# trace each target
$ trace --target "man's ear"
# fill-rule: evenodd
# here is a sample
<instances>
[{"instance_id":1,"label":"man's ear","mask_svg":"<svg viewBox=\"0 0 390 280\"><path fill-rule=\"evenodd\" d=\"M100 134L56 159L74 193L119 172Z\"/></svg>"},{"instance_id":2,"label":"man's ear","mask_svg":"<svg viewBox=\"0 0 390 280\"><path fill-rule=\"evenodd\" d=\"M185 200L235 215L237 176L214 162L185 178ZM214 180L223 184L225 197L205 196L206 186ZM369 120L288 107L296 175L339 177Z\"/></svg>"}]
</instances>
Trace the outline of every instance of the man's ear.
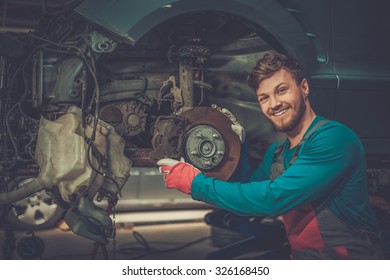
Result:
<instances>
[{"instance_id":1,"label":"man's ear","mask_svg":"<svg viewBox=\"0 0 390 280\"><path fill-rule=\"evenodd\" d=\"M307 98L309 94L309 84L306 78L304 78L301 83L301 89L305 98Z\"/></svg>"}]
</instances>

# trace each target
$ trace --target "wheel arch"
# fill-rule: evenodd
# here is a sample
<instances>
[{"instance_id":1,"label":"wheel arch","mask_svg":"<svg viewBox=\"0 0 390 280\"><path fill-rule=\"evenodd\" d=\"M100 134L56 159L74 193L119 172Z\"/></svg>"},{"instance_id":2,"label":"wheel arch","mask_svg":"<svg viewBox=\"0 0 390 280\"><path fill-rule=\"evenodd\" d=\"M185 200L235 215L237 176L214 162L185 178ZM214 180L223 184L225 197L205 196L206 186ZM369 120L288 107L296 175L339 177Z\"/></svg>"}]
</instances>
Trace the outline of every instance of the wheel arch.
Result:
<instances>
[{"instance_id":1,"label":"wheel arch","mask_svg":"<svg viewBox=\"0 0 390 280\"><path fill-rule=\"evenodd\" d=\"M134 45L147 33L160 24L175 17L189 13L205 11L212 11L232 14L252 22L258 27L257 31L276 51L285 52L299 60L305 72L313 73L320 62L326 60L326 54L324 48L318 45L318 40L313 40L313 34L309 32L296 15L296 11L283 5L279 1L265 0L254 1L250 0L188 0L164 1L160 0L140 2L121 0L116 1L94 0L85 0L74 10L79 14L95 24L113 33L129 44ZM300 13L304 13L303 9Z\"/></svg>"}]
</instances>

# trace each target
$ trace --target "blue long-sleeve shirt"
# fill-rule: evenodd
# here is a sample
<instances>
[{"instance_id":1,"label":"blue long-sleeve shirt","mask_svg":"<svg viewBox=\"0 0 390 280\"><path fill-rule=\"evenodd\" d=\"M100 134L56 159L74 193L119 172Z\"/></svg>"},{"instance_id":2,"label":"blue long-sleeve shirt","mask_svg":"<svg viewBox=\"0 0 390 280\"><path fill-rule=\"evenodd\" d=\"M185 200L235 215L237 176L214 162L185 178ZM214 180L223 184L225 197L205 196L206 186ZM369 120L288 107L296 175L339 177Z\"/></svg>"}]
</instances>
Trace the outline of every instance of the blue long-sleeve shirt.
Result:
<instances>
[{"instance_id":1,"label":"blue long-sleeve shirt","mask_svg":"<svg viewBox=\"0 0 390 280\"><path fill-rule=\"evenodd\" d=\"M325 206L331 210L335 216L354 228L369 231L377 231L376 219L369 205L366 172L366 160L363 146L355 133L345 126L332 120L318 128L302 145L298 153L298 158L289 168L288 165L296 148L289 149L289 141L285 142L284 150L285 172L274 180L270 180L271 166L278 143L275 143L269 147L262 162L252 174L249 170L249 164L242 160L238 171L240 182L225 182L200 174L196 176L192 183L191 195L193 199L209 203L242 215L262 215L277 216L322 198ZM323 118L317 116L308 130Z\"/></svg>"}]
</instances>

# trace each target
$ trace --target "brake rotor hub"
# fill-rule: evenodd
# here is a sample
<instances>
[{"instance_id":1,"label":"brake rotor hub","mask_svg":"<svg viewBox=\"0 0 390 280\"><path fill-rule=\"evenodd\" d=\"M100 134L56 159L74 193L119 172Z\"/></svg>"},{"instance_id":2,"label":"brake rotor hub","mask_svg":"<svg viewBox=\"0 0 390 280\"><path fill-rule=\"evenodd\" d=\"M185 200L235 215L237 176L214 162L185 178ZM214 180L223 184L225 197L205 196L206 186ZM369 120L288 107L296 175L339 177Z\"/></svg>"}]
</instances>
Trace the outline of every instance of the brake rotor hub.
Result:
<instances>
[{"instance_id":1,"label":"brake rotor hub","mask_svg":"<svg viewBox=\"0 0 390 280\"><path fill-rule=\"evenodd\" d=\"M184 149L186 158L191 161L193 165L199 168L206 170L210 170L216 167L223 161L226 149L225 143L224 139L218 130L211 126L207 125L197 125L188 131Z\"/></svg>"},{"instance_id":2,"label":"brake rotor hub","mask_svg":"<svg viewBox=\"0 0 390 280\"><path fill-rule=\"evenodd\" d=\"M233 173L239 161L240 147L240 142L238 136L231 130L232 121L218 110L207 107L196 107L185 111L182 115L186 118L187 123L186 128L186 136L183 145L183 154L187 162L193 165L209 176L217 179L224 180L228 179Z\"/></svg>"}]
</instances>

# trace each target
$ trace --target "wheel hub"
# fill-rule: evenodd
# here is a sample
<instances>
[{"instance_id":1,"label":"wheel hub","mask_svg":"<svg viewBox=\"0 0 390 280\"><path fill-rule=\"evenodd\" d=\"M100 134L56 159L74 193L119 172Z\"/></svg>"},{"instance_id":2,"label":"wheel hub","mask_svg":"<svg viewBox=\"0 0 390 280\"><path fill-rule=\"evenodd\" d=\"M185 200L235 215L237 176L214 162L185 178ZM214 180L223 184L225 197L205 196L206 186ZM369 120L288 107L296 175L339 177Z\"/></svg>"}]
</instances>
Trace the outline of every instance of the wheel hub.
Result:
<instances>
[{"instance_id":1,"label":"wheel hub","mask_svg":"<svg viewBox=\"0 0 390 280\"><path fill-rule=\"evenodd\" d=\"M187 133L187 137L185 141L185 157L190 160L195 167L200 168L206 170L211 170L219 165L223 161L225 153L225 142L222 136L217 129L211 126L207 125L199 125L194 127Z\"/></svg>"},{"instance_id":2,"label":"wheel hub","mask_svg":"<svg viewBox=\"0 0 390 280\"><path fill-rule=\"evenodd\" d=\"M232 121L218 110L208 107L196 107L187 110L181 114L186 118L186 136L183 145L183 154L186 161L199 169L208 176L223 180L227 180L233 173L239 161L240 149L240 142L238 137L231 129Z\"/></svg>"},{"instance_id":3,"label":"wheel hub","mask_svg":"<svg viewBox=\"0 0 390 280\"><path fill-rule=\"evenodd\" d=\"M12 209L13 215L20 221L30 225L39 225L44 223L48 221L55 213L58 207L50 197L42 191L40 191L27 198L21 200L15 203ZM19 185L20 188L24 187L25 185L33 180L33 178L27 178L20 182Z\"/></svg>"}]
</instances>

